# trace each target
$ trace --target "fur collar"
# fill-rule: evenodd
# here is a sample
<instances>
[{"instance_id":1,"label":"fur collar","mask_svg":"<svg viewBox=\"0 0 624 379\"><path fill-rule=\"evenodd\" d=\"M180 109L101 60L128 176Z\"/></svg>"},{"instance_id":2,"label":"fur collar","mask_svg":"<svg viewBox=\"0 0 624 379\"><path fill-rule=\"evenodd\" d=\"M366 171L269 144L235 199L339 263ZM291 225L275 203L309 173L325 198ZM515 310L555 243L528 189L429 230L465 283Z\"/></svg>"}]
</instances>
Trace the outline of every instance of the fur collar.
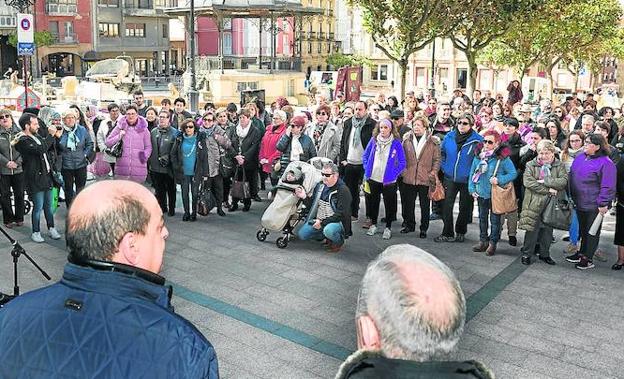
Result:
<instances>
[{"instance_id":1,"label":"fur collar","mask_svg":"<svg viewBox=\"0 0 624 379\"><path fill-rule=\"evenodd\" d=\"M138 116L138 118L137 123L135 127L136 131L140 133L146 130L148 130L148 125L147 121L144 117L140 116ZM121 129L126 130L129 126L127 121L126 116L120 116L117 121L117 127L118 125Z\"/></svg>"}]
</instances>

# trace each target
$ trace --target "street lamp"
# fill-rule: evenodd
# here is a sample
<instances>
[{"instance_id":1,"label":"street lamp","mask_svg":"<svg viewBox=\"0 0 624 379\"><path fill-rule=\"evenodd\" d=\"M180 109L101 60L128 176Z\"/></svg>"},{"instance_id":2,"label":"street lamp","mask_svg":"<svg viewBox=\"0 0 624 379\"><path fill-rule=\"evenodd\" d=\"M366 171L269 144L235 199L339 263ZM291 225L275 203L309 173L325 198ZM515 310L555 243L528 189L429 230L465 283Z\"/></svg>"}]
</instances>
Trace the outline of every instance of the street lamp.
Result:
<instances>
[{"instance_id":1,"label":"street lamp","mask_svg":"<svg viewBox=\"0 0 624 379\"><path fill-rule=\"evenodd\" d=\"M190 64L188 68L190 71L190 88L188 92L189 98L189 104L191 111L198 112L198 106L199 94L196 88L195 45L195 16L194 18L195 5L194 0L190 0L190 12L189 16L190 28Z\"/></svg>"},{"instance_id":2,"label":"street lamp","mask_svg":"<svg viewBox=\"0 0 624 379\"><path fill-rule=\"evenodd\" d=\"M7 5L16 9L21 13L22 13L26 12L29 7L35 4L35 0L4 0Z\"/></svg>"},{"instance_id":3,"label":"street lamp","mask_svg":"<svg viewBox=\"0 0 624 379\"><path fill-rule=\"evenodd\" d=\"M434 78L435 74L435 36L432 42L432 46L431 67L431 74L429 86L430 95L432 98L435 97L435 82Z\"/></svg>"}]
</instances>

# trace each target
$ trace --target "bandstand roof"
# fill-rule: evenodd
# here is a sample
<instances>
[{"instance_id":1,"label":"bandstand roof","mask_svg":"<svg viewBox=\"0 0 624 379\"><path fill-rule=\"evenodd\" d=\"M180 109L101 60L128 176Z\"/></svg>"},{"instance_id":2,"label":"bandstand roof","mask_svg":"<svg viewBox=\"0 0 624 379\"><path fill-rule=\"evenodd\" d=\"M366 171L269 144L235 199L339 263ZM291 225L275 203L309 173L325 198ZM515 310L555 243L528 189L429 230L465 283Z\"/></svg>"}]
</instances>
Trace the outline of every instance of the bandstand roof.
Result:
<instances>
[{"instance_id":1,"label":"bandstand roof","mask_svg":"<svg viewBox=\"0 0 624 379\"><path fill-rule=\"evenodd\" d=\"M195 17L206 16L211 17L217 15L226 15L235 18L250 18L290 16L294 15L305 16L323 15L325 9L313 7L304 7L299 0L200 0L195 2ZM163 9L166 14L174 16L186 16L190 11L190 6L187 2L185 6Z\"/></svg>"}]
</instances>

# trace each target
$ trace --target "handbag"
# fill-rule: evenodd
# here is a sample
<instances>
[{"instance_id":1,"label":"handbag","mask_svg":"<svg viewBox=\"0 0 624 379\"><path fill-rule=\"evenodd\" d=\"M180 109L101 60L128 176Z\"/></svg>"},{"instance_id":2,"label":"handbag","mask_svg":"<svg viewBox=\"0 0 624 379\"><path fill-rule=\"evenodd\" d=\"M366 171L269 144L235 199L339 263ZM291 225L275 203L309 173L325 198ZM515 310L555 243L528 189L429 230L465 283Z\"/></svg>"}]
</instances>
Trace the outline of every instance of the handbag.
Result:
<instances>
[{"instance_id":1,"label":"handbag","mask_svg":"<svg viewBox=\"0 0 624 379\"><path fill-rule=\"evenodd\" d=\"M216 198L212 192L210 187L206 186L208 180L204 179L201 184L200 189L198 194L197 213L203 216L207 216L213 208L215 208L217 204Z\"/></svg>"},{"instance_id":2,"label":"handbag","mask_svg":"<svg viewBox=\"0 0 624 379\"><path fill-rule=\"evenodd\" d=\"M113 157L118 158L122 156L123 152L123 138L120 138L119 141L112 146L106 149L105 152L109 155Z\"/></svg>"},{"instance_id":3,"label":"handbag","mask_svg":"<svg viewBox=\"0 0 624 379\"><path fill-rule=\"evenodd\" d=\"M433 187L429 185L429 190L428 195L429 199L433 201L440 201L445 199L445 191L444 187L439 179L436 174L435 180L435 184Z\"/></svg>"},{"instance_id":4,"label":"handbag","mask_svg":"<svg viewBox=\"0 0 624 379\"><path fill-rule=\"evenodd\" d=\"M564 191L560 191L557 195L550 195L546 202L544 210L542 213L542 222L551 227L558 230L568 230L571 223L572 213L572 205Z\"/></svg>"},{"instance_id":5,"label":"handbag","mask_svg":"<svg viewBox=\"0 0 624 379\"><path fill-rule=\"evenodd\" d=\"M505 214L510 213L516 211L518 207L514 187L512 181L503 187L496 185L492 185L491 195L492 211L495 214ZM500 163L500 158L497 163L492 177L496 177Z\"/></svg>"},{"instance_id":6,"label":"handbag","mask_svg":"<svg viewBox=\"0 0 624 379\"><path fill-rule=\"evenodd\" d=\"M232 198L239 199L247 199L251 198L250 189L249 183L246 180L245 170L242 168L242 180L238 180L238 173L240 166L237 166L235 172L233 185L232 183L231 194Z\"/></svg>"}]
</instances>

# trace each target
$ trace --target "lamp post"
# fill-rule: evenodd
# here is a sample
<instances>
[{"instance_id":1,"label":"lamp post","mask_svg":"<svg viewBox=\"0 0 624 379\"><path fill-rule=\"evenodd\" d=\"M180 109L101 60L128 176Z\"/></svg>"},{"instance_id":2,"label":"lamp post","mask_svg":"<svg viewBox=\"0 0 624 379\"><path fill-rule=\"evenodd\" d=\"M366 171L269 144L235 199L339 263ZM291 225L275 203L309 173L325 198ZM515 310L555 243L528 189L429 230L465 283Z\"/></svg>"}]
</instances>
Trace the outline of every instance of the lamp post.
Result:
<instances>
[{"instance_id":1,"label":"lamp post","mask_svg":"<svg viewBox=\"0 0 624 379\"><path fill-rule=\"evenodd\" d=\"M190 42L189 46L190 52L190 63L188 68L190 75L190 88L188 92L189 98L189 104L191 111L198 112L198 100L199 94L196 88L195 53L195 16L194 18L195 5L194 0L190 0L190 13L189 17L190 29Z\"/></svg>"},{"instance_id":2,"label":"lamp post","mask_svg":"<svg viewBox=\"0 0 624 379\"><path fill-rule=\"evenodd\" d=\"M432 42L432 46L431 67L431 74L429 86L430 95L432 98L435 97L435 82L434 78L435 74L435 45L436 47L435 41L435 37Z\"/></svg>"}]
</instances>

